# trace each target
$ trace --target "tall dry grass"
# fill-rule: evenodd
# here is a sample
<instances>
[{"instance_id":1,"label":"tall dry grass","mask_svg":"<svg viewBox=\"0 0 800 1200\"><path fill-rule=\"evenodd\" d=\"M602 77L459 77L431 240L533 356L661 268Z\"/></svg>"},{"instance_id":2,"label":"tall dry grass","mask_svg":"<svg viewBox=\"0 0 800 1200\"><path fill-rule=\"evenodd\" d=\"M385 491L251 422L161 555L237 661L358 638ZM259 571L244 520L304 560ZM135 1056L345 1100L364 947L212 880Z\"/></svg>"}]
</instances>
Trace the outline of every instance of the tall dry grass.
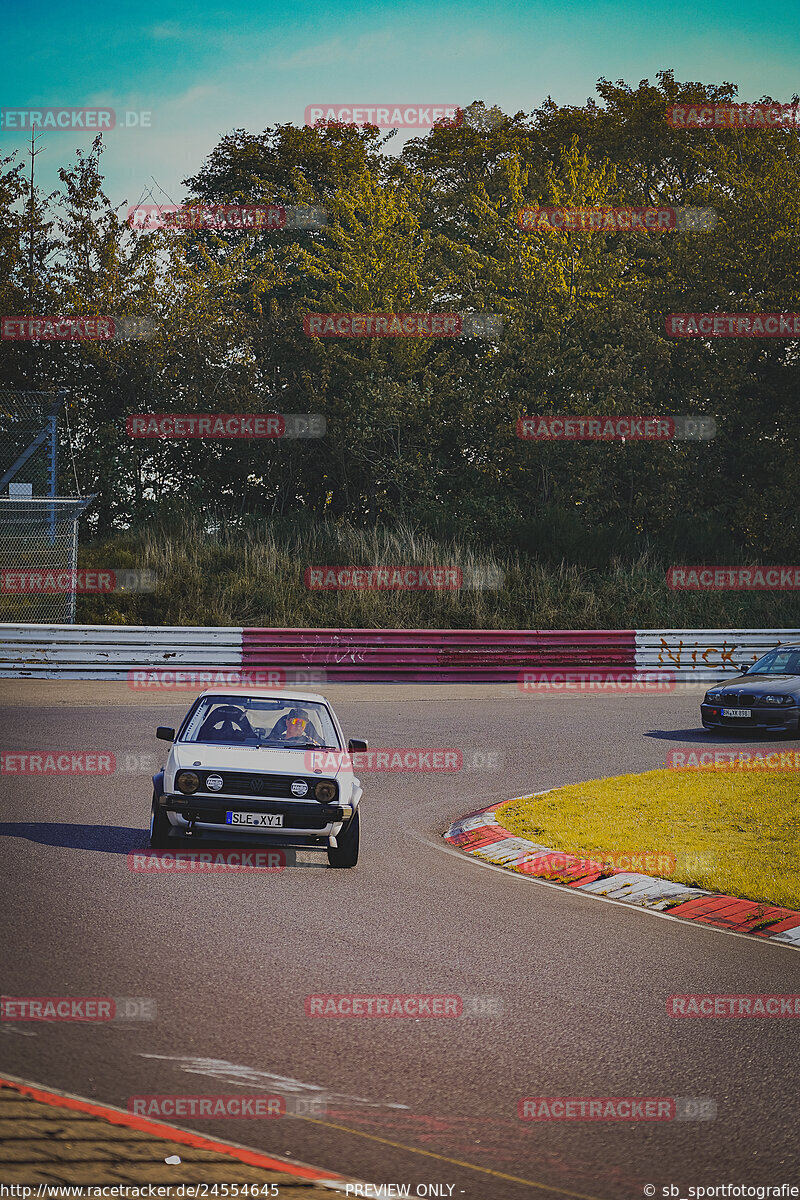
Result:
<instances>
[{"instance_id":1,"label":"tall dry grass","mask_svg":"<svg viewBox=\"0 0 800 1200\"><path fill-rule=\"evenodd\" d=\"M456 538L436 538L407 524L366 529L344 522L320 521L294 525L267 522L248 530L219 528L211 532L198 520L185 519L170 526L157 526L137 535L127 534L80 549L79 562L82 567L136 567L152 569L160 581L154 593L79 598L77 620L83 623L105 623L233 626L407 628L519 628L800 627L800 598L794 593L675 593L665 585L666 566L654 553L643 553L631 562L613 558L602 568L542 562L520 550L495 550ZM311 591L304 583L305 568L325 565L459 567L465 583L459 590L403 591Z\"/></svg>"}]
</instances>

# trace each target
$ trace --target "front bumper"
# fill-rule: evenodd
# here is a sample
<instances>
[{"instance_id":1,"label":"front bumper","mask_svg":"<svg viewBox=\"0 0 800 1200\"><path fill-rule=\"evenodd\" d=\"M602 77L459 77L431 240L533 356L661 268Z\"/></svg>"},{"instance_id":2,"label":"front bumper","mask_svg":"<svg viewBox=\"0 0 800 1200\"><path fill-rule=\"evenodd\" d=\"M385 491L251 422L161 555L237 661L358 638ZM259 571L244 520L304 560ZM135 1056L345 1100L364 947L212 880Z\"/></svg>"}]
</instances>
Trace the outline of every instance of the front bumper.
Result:
<instances>
[{"instance_id":1,"label":"front bumper","mask_svg":"<svg viewBox=\"0 0 800 1200\"><path fill-rule=\"evenodd\" d=\"M353 807L341 803L327 804L271 799L242 798L221 796L167 794L159 797L158 802L169 815L172 828L170 836L181 838L189 835L191 839L238 840L257 841L263 845L286 846L327 846L353 815ZM282 814L284 824L279 827L266 826L230 825L225 821L227 812Z\"/></svg>"},{"instance_id":2,"label":"front bumper","mask_svg":"<svg viewBox=\"0 0 800 1200\"><path fill-rule=\"evenodd\" d=\"M800 726L800 709L796 706L767 706L763 705L751 707L751 718L722 717L723 704L718 703L713 705L703 702L700 707L703 726L729 730L763 731L768 732L796 732Z\"/></svg>"}]
</instances>

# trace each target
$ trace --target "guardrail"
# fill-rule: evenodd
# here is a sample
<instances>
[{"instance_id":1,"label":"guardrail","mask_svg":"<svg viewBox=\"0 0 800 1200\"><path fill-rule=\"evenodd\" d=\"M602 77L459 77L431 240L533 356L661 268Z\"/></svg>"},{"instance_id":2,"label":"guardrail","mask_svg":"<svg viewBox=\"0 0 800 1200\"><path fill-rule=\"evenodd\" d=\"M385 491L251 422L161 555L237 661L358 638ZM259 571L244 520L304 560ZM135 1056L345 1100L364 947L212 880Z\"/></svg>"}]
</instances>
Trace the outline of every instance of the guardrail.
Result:
<instances>
[{"instance_id":1,"label":"guardrail","mask_svg":"<svg viewBox=\"0 0 800 1200\"><path fill-rule=\"evenodd\" d=\"M635 664L640 671L671 670L682 679L713 680L724 678L725 674L737 674L737 664L753 662L765 652L778 644L800 640L800 630L783 628L767 630L740 629L636 630Z\"/></svg>"},{"instance_id":2,"label":"guardrail","mask_svg":"<svg viewBox=\"0 0 800 1200\"><path fill-rule=\"evenodd\" d=\"M134 669L191 671L216 668L261 675L271 670L312 668L330 682L516 682L523 669L600 667L613 671L672 671L683 679L717 679L736 672L736 663L751 662L775 644L800 640L800 629L661 630L484 630L278 629L227 627L151 627L0 624L0 677L89 680L125 680Z\"/></svg>"},{"instance_id":3,"label":"guardrail","mask_svg":"<svg viewBox=\"0 0 800 1200\"><path fill-rule=\"evenodd\" d=\"M199 669L211 667L239 667L241 663L242 631L241 627L150 627L99 625L0 624L0 677L90 680L126 680L129 671L138 668L158 668Z\"/></svg>"},{"instance_id":4,"label":"guardrail","mask_svg":"<svg viewBox=\"0 0 800 1200\"><path fill-rule=\"evenodd\" d=\"M357 682L515 682L524 668L585 666L633 667L635 660L635 636L633 631L606 630L572 631L547 630L313 629L268 629L244 628L242 646L242 670L289 666L317 667L324 670L329 680Z\"/></svg>"}]
</instances>

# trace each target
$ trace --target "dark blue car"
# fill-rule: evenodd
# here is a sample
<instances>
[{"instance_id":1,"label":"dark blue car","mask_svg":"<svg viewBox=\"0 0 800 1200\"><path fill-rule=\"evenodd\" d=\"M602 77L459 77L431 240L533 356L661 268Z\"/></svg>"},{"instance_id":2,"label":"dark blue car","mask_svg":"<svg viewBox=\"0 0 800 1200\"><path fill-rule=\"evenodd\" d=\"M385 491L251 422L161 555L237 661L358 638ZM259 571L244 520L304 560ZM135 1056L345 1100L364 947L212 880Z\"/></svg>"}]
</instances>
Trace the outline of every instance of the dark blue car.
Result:
<instances>
[{"instance_id":1,"label":"dark blue car","mask_svg":"<svg viewBox=\"0 0 800 1200\"><path fill-rule=\"evenodd\" d=\"M800 642L778 646L768 652L731 681L713 685L707 692L701 705L702 725L707 729L739 729L794 733L800 732Z\"/></svg>"}]
</instances>

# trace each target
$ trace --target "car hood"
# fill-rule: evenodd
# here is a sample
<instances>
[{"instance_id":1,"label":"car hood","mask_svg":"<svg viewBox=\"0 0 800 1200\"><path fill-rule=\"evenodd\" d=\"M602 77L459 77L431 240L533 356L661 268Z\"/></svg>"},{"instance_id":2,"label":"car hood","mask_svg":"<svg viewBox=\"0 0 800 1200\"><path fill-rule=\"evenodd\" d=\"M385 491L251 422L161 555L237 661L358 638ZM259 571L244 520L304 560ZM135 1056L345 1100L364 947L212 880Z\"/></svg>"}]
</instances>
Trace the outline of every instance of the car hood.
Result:
<instances>
[{"instance_id":1,"label":"car hood","mask_svg":"<svg viewBox=\"0 0 800 1200\"><path fill-rule=\"evenodd\" d=\"M800 691L800 676L793 675L789 676L762 674L748 674L739 676L732 680L712 685L708 690L723 693L745 691L774 694L791 694Z\"/></svg>"},{"instance_id":2,"label":"car hood","mask_svg":"<svg viewBox=\"0 0 800 1200\"><path fill-rule=\"evenodd\" d=\"M285 749L262 749L250 746L232 745L217 745L197 743L176 743L173 747L173 760L176 768L183 769L198 765L204 769L305 776L316 774L330 779L350 772L344 752L315 752Z\"/></svg>"}]
</instances>

